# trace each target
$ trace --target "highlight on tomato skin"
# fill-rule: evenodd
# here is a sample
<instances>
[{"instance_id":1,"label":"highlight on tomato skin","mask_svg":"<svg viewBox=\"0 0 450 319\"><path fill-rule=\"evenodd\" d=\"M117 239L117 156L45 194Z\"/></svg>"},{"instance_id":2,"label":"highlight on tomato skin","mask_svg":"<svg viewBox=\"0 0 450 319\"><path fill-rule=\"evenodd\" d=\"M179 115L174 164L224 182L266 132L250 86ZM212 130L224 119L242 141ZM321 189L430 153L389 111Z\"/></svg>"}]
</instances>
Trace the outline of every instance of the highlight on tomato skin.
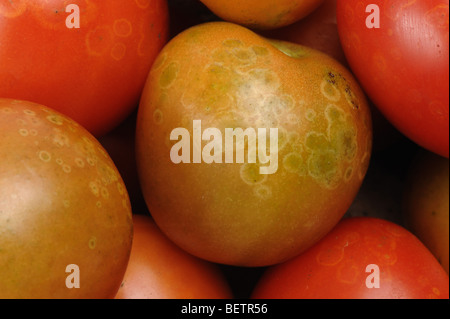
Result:
<instances>
[{"instance_id":1,"label":"highlight on tomato skin","mask_svg":"<svg viewBox=\"0 0 450 319\"><path fill-rule=\"evenodd\" d=\"M120 299L232 299L233 295L229 285L218 266L188 254L173 243L160 231L149 215L133 214L134 235L130 259L123 281L115 298Z\"/></svg>"},{"instance_id":2,"label":"highlight on tomato skin","mask_svg":"<svg viewBox=\"0 0 450 319\"><path fill-rule=\"evenodd\" d=\"M432 254L419 239L403 227L390 221L371 217L353 217L344 219L319 242L304 253L284 263L273 266L264 273L255 287L251 298L256 299L430 299L449 299L449 280L448 275Z\"/></svg>"},{"instance_id":3,"label":"highlight on tomato skin","mask_svg":"<svg viewBox=\"0 0 450 319\"><path fill-rule=\"evenodd\" d=\"M338 29L343 49L350 67L368 96L385 117L402 133L420 146L443 157L449 158L449 0L434 0L412 1L407 0L389 1L380 1L376 4L370 0L337 0L337 15Z\"/></svg>"},{"instance_id":4,"label":"highlight on tomato skin","mask_svg":"<svg viewBox=\"0 0 450 319\"><path fill-rule=\"evenodd\" d=\"M83 127L68 117L45 106L27 101L0 98L0 293L0 299L99 299L114 298L124 275L130 253L133 233L131 206L125 185L114 163L100 143Z\"/></svg>"},{"instance_id":5,"label":"highlight on tomato skin","mask_svg":"<svg viewBox=\"0 0 450 319\"><path fill-rule=\"evenodd\" d=\"M82 125L96 137L106 134L122 122L136 107L149 70L157 54L168 39L169 17L167 0L135 1L102 1L60 0L45 1L23 0L19 1L0 1L0 97L27 100L48 106L70 117ZM74 26L73 21L80 22L78 27Z\"/></svg>"}]
</instances>

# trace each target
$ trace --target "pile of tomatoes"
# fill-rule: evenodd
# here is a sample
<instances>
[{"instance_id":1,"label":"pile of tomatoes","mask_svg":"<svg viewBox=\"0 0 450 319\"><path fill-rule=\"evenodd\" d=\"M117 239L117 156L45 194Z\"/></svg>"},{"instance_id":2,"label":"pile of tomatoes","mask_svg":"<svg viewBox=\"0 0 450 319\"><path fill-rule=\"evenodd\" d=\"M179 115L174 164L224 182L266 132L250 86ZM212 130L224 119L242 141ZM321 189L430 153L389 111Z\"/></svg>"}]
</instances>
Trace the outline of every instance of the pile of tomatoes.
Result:
<instances>
[{"instance_id":1,"label":"pile of tomatoes","mask_svg":"<svg viewBox=\"0 0 450 319\"><path fill-rule=\"evenodd\" d=\"M389 299L449 299L449 89L449 0L392 1L346 0L246 0L18 1L0 0L0 298L233 299Z\"/></svg>"}]
</instances>

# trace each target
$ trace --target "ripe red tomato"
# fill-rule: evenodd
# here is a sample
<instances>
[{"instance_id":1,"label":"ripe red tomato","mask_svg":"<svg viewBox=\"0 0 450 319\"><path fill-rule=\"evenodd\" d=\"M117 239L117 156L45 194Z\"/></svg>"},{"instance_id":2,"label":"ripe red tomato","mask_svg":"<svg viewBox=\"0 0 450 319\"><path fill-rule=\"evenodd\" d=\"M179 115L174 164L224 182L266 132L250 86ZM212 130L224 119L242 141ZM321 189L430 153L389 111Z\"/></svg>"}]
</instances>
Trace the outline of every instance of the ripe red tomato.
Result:
<instances>
[{"instance_id":1,"label":"ripe red tomato","mask_svg":"<svg viewBox=\"0 0 450 319\"><path fill-rule=\"evenodd\" d=\"M356 217L344 219L325 237L318 243L303 254L287 262L272 267L262 276L253 293L252 298L315 299L397 299L449 298L449 280L448 275L432 254L417 238L404 228L394 223L380 219L368 217Z\"/></svg>"},{"instance_id":2,"label":"ripe red tomato","mask_svg":"<svg viewBox=\"0 0 450 319\"><path fill-rule=\"evenodd\" d=\"M217 265L199 259L187 253L170 241L159 229L149 216L135 214L133 218L134 226L134 236L130 259L123 282L115 299L232 299L231 289Z\"/></svg>"},{"instance_id":3,"label":"ripe red tomato","mask_svg":"<svg viewBox=\"0 0 450 319\"><path fill-rule=\"evenodd\" d=\"M137 105L146 77L155 57L167 39L168 33L168 10L166 0L105 1L63 0L36 1L32 0L8 1L1 0L0 5L0 97L27 100L42 104L59 111L75 120L97 136L104 134L120 123ZM69 4L78 6L80 28L68 28L76 19L76 11L65 12Z\"/></svg>"},{"instance_id":4,"label":"ripe red tomato","mask_svg":"<svg viewBox=\"0 0 450 319\"><path fill-rule=\"evenodd\" d=\"M0 99L0 298L114 298L124 275L132 244L132 219L129 197L122 179L113 162L99 142L80 125L65 116L46 107L30 102L5 99Z\"/></svg>"},{"instance_id":5,"label":"ripe red tomato","mask_svg":"<svg viewBox=\"0 0 450 319\"><path fill-rule=\"evenodd\" d=\"M400 0L378 1L379 16L376 11L366 10L367 6L375 2L369 0L338 0L337 5L338 28L344 51L351 68L371 99L391 123L405 135L421 146L442 156L449 158L449 0L426 0L420 1ZM378 15L380 20L379 28L368 28L377 21Z\"/></svg>"}]
</instances>

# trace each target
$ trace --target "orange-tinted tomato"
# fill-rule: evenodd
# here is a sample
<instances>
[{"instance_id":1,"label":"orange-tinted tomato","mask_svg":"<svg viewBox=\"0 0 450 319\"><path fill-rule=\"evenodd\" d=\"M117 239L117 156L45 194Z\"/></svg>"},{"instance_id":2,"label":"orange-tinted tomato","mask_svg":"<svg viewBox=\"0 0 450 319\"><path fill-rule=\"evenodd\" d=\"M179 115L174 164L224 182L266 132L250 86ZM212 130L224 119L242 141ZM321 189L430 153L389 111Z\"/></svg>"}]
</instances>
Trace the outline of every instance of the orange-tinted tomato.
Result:
<instances>
[{"instance_id":1,"label":"orange-tinted tomato","mask_svg":"<svg viewBox=\"0 0 450 319\"><path fill-rule=\"evenodd\" d=\"M0 97L27 100L48 106L70 117L85 127L96 136L106 133L121 122L137 105L146 77L155 57L167 39L168 33L168 10L166 0L144 0L122 1L48 0L44 1L24 0L16 1L0 0ZM79 29L75 24L79 19ZM79 9L73 9L76 4Z\"/></svg>"},{"instance_id":2,"label":"orange-tinted tomato","mask_svg":"<svg viewBox=\"0 0 450 319\"><path fill-rule=\"evenodd\" d=\"M335 60L318 51L294 44L266 40L248 29L228 22L212 22L193 27L179 34L162 50L153 67L142 96L137 123L137 162L143 193L152 215L163 232L181 247L194 255L211 261L238 266L260 266L281 262L294 256L311 245L330 230L345 213L358 191L366 172L371 155L372 130L370 113L364 95L349 71Z\"/></svg>"},{"instance_id":3,"label":"orange-tinted tomato","mask_svg":"<svg viewBox=\"0 0 450 319\"><path fill-rule=\"evenodd\" d=\"M449 279L447 274L429 250L411 233L397 224L385 220L368 217L355 217L344 219L318 243L306 252L287 262L270 268L261 278L253 293L252 298L319 299L400 299L449 298Z\"/></svg>"},{"instance_id":4,"label":"orange-tinted tomato","mask_svg":"<svg viewBox=\"0 0 450 319\"><path fill-rule=\"evenodd\" d=\"M134 235L130 261L122 284L115 299L228 299L232 298L231 290L218 266L195 257L185 252L169 240L160 230L149 216L135 214L133 218L134 224Z\"/></svg>"},{"instance_id":5,"label":"orange-tinted tomato","mask_svg":"<svg viewBox=\"0 0 450 319\"><path fill-rule=\"evenodd\" d=\"M324 0L248 0L244 1L236 0L201 0L208 8L218 16L227 21L239 24L250 28L259 29L272 29L282 27L288 25L305 17L317 8Z\"/></svg>"},{"instance_id":6,"label":"orange-tinted tomato","mask_svg":"<svg viewBox=\"0 0 450 319\"><path fill-rule=\"evenodd\" d=\"M124 275L131 248L132 236L132 217L128 194L122 179L113 162L99 142L81 126L65 116L41 105L23 101L0 99L0 298L114 298Z\"/></svg>"}]
</instances>

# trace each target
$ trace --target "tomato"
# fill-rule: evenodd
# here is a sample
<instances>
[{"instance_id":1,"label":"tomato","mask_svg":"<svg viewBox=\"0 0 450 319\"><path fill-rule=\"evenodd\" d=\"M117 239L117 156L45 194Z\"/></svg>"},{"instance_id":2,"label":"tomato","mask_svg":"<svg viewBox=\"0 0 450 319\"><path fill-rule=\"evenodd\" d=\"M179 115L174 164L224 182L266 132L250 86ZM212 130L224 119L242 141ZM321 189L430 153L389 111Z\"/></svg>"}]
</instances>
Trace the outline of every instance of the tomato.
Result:
<instances>
[{"instance_id":1,"label":"tomato","mask_svg":"<svg viewBox=\"0 0 450 319\"><path fill-rule=\"evenodd\" d=\"M141 215L133 214L134 233L133 244L130 259L123 282L115 299L228 299L232 298L231 290L218 266L195 257L187 253L174 244L161 232L149 215Z\"/></svg>"},{"instance_id":2,"label":"tomato","mask_svg":"<svg viewBox=\"0 0 450 319\"><path fill-rule=\"evenodd\" d=\"M341 64L346 65L347 63L341 44L338 33L336 14L336 0L325 0L319 7L306 17L294 23L284 27L262 32L263 36L300 44L323 52L328 54L340 62Z\"/></svg>"},{"instance_id":3,"label":"tomato","mask_svg":"<svg viewBox=\"0 0 450 319\"><path fill-rule=\"evenodd\" d=\"M168 34L168 10L166 0L146 0L124 1L51 0L41 1L26 0L14 1L0 0L0 97L27 100L48 106L70 117L82 125L96 136L103 135L119 124L137 106L144 83L154 58L166 41ZM68 28L79 19L80 23L79 28ZM79 12L73 10L69 5L78 5Z\"/></svg>"},{"instance_id":4,"label":"tomato","mask_svg":"<svg viewBox=\"0 0 450 319\"><path fill-rule=\"evenodd\" d=\"M295 22L303 18L315 10L324 0L248 0L244 1L234 0L199 0L203 3L213 12L218 16L227 21L243 25L250 28L257 29L273 29L285 26Z\"/></svg>"},{"instance_id":5,"label":"tomato","mask_svg":"<svg viewBox=\"0 0 450 319\"><path fill-rule=\"evenodd\" d=\"M251 298L318 299L401 299L449 298L449 279L447 274L427 248L411 233L397 224L381 219L366 217L345 218L318 243L304 253L285 263L271 267L262 276L253 293Z\"/></svg>"},{"instance_id":6,"label":"tomato","mask_svg":"<svg viewBox=\"0 0 450 319\"><path fill-rule=\"evenodd\" d=\"M449 160L447 159L426 151L422 151L416 157L410 168L406 185L403 196L403 217L406 225L430 250L441 263L448 274L449 268Z\"/></svg>"},{"instance_id":7,"label":"tomato","mask_svg":"<svg viewBox=\"0 0 450 319\"><path fill-rule=\"evenodd\" d=\"M372 136L370 113L364 95L349 71L333 59L315 50L289 43L266 40L246 28L226 22L212 22L190 28L171 40L161 52L150 73L138 111L136 144L138 171L145 200L154 219L163 232L178 245L193 255L214 262L237 266L262 266L280 262L296 255L327 233L345 213L359 189L370 161Z\"/></svg>"},{"instance_id":8,"label":"tomato","mask_svg":"<svg viewBox=\"0 0 450 319\"><path fill-rule=\"evenodd\" d=\"M366 8L374 2L369 0L338 0L337 5L338 28L343 48L350 66L366 93L389 121L403 134L424 148L448 158L449 153L449 17L449 0L399 1L381 1L376 4L379 9L379 15L369 7L366 13ZM380 23L379 28L368 28L379 18Z\"/></svg>"},{"instance_id":9,"label":"tomato","mask_svg":"<svg viewBox=\"0 0 450 319\"><path fill-rule=\"evenodd\" d=\"M124 275L131 248L132 236L132 223L129 197L122 179L110 157L95 138L80 125L64 115L41 105L24 101L0 99L0 270L0 298L114 298ZM79 288L72 287L79 283Z\"/></svg>"}]
</instances>

